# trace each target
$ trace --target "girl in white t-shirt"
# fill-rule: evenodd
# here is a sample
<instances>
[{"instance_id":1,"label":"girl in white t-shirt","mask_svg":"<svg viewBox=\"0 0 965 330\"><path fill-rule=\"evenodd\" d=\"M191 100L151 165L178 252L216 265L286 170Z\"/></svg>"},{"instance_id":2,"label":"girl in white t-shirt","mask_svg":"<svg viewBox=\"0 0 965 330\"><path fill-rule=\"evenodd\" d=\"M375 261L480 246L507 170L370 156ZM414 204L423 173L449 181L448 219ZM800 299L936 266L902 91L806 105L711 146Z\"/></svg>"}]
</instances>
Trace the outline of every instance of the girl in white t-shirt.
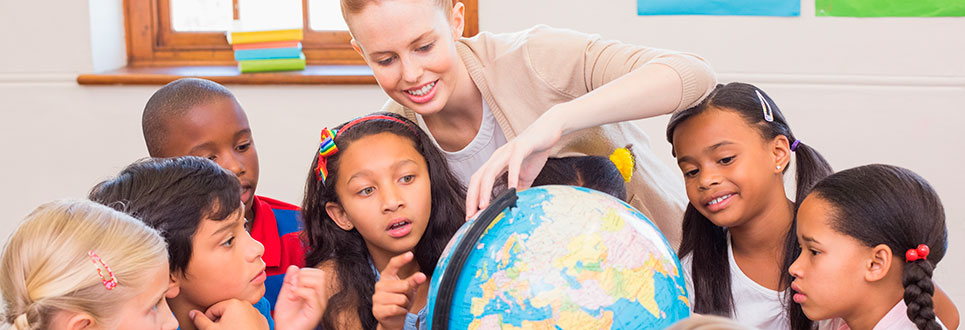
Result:
<instances>
[{"instance_id":1,"label":"girl in white t-shirt","mask_svg":"<svg viewBox=\"0 0 965 330\"><path fill-rule=\"evenodd\" d=\"M790 327L789 316L785 311L787 296L781 293L788 288L791 278L786 271L796 254L797 242L792 232L794 203L786 197L784 175L791 160L792 153L796 154L797 196L803 196L805 191L816 182L831 173L831 168L819 153L796 139L776 104L760 89L745 83L720 84L700 105L675 114L668 125L667 136L684 177L689 202L683 219L683 237L679 253L685 271L693 286L693 308L696 313L729 316L742 323L762 329L786 329Z\"/></svg>"},{"instance_id":2,"label":"girl in white t-shirt","mask_svg":"<svg viewBox=\"0 0 965 330\"><path fill-rule=\"evenodd\" d=\"M801 204L797 214L796 233L803 251L789 269L795 279L791 285L795 304L803 307L804 313L812 320L836 319L821 323L819 328L838 329L944 329L936 317L934 295L936 287L932 280L933 271L946 252L948 235L943 207L937 194L923 178L904 168L877 164L849 169L830 176L816 184Z\"/></svg>"}]
</instances>

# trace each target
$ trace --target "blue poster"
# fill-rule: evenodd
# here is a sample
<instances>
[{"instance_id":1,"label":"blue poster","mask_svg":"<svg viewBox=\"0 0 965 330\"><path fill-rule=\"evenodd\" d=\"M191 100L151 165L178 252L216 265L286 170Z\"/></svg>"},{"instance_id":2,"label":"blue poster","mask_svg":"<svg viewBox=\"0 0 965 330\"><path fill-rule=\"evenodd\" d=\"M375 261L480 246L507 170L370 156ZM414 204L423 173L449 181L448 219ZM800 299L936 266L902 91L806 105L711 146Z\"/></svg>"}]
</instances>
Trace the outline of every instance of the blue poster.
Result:
<instances>
[{"instance_id":1,"label":"blue poster","mask_svg":"<svg viewBox=\"0 0 965 330\"><path fill-rule=\"evenodd\" d=\"M721 15L762 16L800 16L800 0L637 0L638 10L638 15Z\"/></svg>"}]
</instances>

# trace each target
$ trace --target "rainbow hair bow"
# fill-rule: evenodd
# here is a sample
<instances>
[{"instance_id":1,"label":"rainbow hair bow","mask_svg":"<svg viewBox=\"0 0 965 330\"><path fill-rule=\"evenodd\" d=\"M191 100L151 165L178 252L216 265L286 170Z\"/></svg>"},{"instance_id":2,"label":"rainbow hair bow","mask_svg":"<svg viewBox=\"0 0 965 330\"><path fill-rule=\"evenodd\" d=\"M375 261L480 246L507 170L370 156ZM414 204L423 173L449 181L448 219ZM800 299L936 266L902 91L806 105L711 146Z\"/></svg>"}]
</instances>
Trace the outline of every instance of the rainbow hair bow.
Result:
<instances>
[{"instance_id":1,"label":"rainbow hair bow","mask_svg":"<svg viewBox=\"0 0 965 330\"><path fill-rule=\"evenodd\" d=\"M318 160L318 166L316 170L317 177L319 181L324 182L328 175L327 163L327 159L338 151L338 148L335 144L334 140L337 134L336 130L326 128L321 131L321 139Z\"/></svg>"}]
</instances>

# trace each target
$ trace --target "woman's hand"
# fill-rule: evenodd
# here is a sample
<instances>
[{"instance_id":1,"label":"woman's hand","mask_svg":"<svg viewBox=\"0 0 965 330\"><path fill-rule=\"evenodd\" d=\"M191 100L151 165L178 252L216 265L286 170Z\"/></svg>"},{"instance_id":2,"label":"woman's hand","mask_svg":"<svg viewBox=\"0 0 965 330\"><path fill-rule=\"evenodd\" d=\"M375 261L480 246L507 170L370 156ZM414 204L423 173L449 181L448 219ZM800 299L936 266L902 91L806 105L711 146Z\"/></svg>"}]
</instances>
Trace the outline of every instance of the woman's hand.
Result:
<instances>
[{"instance_id":1,"label":"woman's hand","mask_svg":"<svg viewBox=\"0 0 965 330\"><path fill-rule=\"evenodd\" d=\"M375 286L375 292L372 299L373 305L373 314L379 323L378 329L403 329L408 311L411 307L420 286L426 282L427 278L423 272L416 272L407 278L403 279L398 276L398 271L405 265L413 261L414 255L410 251L390 259L387 265L380 275L380 279Z\"/></svg>"},{"instance_id":2,"label":"woman's hand","mask_svg":"<svg viewBox=\"0 0 965 330\"><path fill-rule=\"evenodd\" d=\"M485 208L489 205L495 180L499 176L508 170L507 184L509 188L515 188L519 190L529 188L542 169L550 153L551 148L557 144L564 133L564 125L560 119L558 105L541 116L531 125L519 135L495 151L488 161L481 166L471 177L467 192L466 211L467 219L471 218L477 211Z\"/></svg>"}]
</instances>

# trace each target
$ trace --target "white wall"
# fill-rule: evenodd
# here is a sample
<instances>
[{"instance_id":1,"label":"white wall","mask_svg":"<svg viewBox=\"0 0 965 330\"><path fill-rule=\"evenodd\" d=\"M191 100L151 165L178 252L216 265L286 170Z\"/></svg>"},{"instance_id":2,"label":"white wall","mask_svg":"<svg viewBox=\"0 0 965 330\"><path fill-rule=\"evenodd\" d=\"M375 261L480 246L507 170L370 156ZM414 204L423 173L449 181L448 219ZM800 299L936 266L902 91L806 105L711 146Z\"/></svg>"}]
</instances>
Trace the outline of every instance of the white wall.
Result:
<instances>
[{"instance_id":1,"label":"white wall","mask_svg":"<svg viewBox=\"0 0 965 330\"><path fill-rule=\"evenodd\" d=\"M965 158L959 150L965 139L963 105L965 101L965 36L965 18L900 19L813 18L813 3L805 0L800 18L739 17L637 17L634 1L533 0L529 1L489 0L480 2L480 29L496 32L512 31L540 23L597 33L607 38L697 53L712 62L723 80L752 82L769 92L785 112L797 136L823 153L838 170L876 161L910 167L930 181L945 200L950 233L950 250L935 277L960 305L965 304L965 283L954 279L963 271L965 228L965 206L955 201L965 199L965 174L960 169ZM82 198L93 184L112 175L133 160L146 156L139 128L140 110L157 86L77 86L75 75L122 61L117 35L109 33L117 24L117 0L35 2L0 0L0 85L0 188L0 241L5 239L23 216L40 203L63 197ZM319 129L377 109L386 98L377 86L230 86L249 114L261 160L260 193L298 204ZM651 134L654 151L672 167L674 163L662 136L667 116L638 122ZM97 19L92 24L88 11Z\"/></svg>"}]
</instances>

